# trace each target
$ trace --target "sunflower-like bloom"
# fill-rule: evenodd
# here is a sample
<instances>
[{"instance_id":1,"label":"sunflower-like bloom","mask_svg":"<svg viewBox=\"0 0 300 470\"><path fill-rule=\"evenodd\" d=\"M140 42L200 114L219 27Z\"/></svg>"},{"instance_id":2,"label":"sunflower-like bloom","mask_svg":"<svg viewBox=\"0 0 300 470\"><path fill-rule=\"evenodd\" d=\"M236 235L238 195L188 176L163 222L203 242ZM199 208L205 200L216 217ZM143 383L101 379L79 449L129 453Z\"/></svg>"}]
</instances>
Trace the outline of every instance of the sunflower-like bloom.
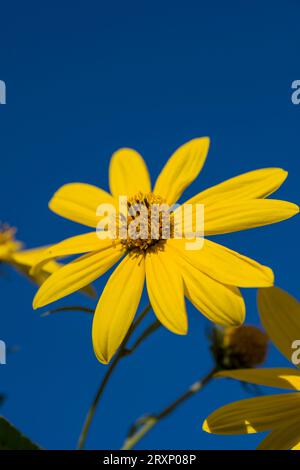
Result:
<instances>
[{"instance_id":1,"label":"sunflower-like bloom","mask_svg":"<svg viewBox=\"0 0 300 470\"><path fill-rule=\"evenodd\" d=\"M60 268L59 264L52 260L44 265L39 272L31 274L30 271L40 258L42 254L48 247L40 247L27 250L23 249L23 243L15 239L16 229L6 224L0 224L0 261L10 265L30 278L39 285L52 273Z\"/></svg>"},{"instance_id":2,"label":"sunflower-like bloom","mask_svg":"<svg viewBox=\"0 0 300 470\"><path fill-rule=\"evenodd\" d=\"M245 434L270 431L260 444L257 449L270 450L282 450L295 449L300 450L300 371L294 368L267 368L263 369L244 369L222 372L216 375L223 377L228 377L255 384L291 390L295 393L285 393L242 400L225 406L217 410L206 419L203 425L203 429L208 432L218 434ZM260 289L258 296L258 305L262 323L270 338L286 358L291 361L295 355L296 362L300 363L300 303L290 295L279 288L272 287L265 289ZM298 350L294 347L298 345Z\"/></svg>"},{"instance_id":3,"label":"sunflower-like bloom","mask_svg":"<svg viewBox=\"0 0 300 470\"><path fill-rule=\"evenodd\" d=\"M125 239L99 239L95 230L99 221L98 206L102 204L118 207L119 196L126 196L130 204L142 201L149 207L152 203L174 205L184 191L196 178L204 164L209 146L209 139L205 137L192 140L177 149L167 162L152 189L149 175L145 162L139 153L129 148L121 149L114 153L110 162L109 175L110 194L94 186L78 183L65 184L54 195L49 204L51 210L66 218L93 228L92 232L67 239L50 248L36 268L55 257L85 254L71 262L48 278L36 294L33 304L34 308L41 307L68 295L95 280L123 258L109 279L98 302L93 320L92 335L95 354L101 363L108 363L124 338L132 322L141 298L145 279L151 305L157 317L166 328L177 334L186 334L188 327L184 296L209 319L218 324L236 326L244 322L245 306L238 287L250 287L271 286L274 280L272 270L242 255L209 240L205 239L201 250L186 250L186 240L173 237L164 238L159 227L159 239L149 236L147 240ZM223 234L265 225L284 220L298 213L298 206L284 201L264 199L278 188L286 178L287 174L283 169L270 168L253 171L231 179L202 192L186 202L194 209L201 202L205 207L205 235Z\"/></svg>"}]
</instances>

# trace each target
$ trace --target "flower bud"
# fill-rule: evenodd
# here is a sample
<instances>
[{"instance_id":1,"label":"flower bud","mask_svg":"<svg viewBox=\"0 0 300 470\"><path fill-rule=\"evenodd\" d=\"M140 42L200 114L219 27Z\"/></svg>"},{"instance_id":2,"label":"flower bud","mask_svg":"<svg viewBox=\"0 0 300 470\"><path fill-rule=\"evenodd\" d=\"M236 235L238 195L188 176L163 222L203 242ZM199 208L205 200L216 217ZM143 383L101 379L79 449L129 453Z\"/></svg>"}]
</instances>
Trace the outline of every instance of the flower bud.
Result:
<instances>
[{"instance_id":1,"label":"flower bud","mask_svg":"<svg viewBox=\"0 0 300 470\"><path fill-rule=\"evenodd\" d=\"M229 369L252 368L262 364L265 360L268 348L268 338L266 334L257 327L249 325L243 325L237 328L231 327L216 327L212 330L211 339L211 350L215 360L218 369Z\"/></svg>"}]
</instances>

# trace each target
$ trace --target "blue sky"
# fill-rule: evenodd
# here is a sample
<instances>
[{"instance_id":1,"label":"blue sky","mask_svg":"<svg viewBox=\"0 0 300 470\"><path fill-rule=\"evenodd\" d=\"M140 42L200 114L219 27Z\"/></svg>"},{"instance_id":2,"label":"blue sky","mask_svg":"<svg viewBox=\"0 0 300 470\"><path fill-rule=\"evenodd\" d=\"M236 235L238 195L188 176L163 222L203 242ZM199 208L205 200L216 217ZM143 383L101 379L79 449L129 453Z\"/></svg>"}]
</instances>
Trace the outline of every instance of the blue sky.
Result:
<instances>
[{"instance_id":1,"label":"blue sky","mask_svg":"<svg viewBox=\"0 0 300 470\"><path fill-rule=\"evenodd\" d=\"M108 189L107 173L110 156L120 146L130 146L140 151L147 161L153 181L174 149L195 136L210 135L212 143L207 162L200 176L186 192L187 197L229 177L257 168L279 166L289 171L289 178L275 197L299 202L300 107L291 103L291 82L299 78L299 4L296 0L280 1L172 1L56 2L29 2L6 2L1 6L0 55L0 78L7 84L7 104L0 107L0 150L1 160L0 219L18 227L18 236L30 247L51 243L84 232L85 228L58 217L48 210L47 203L54 191L65 182L83 181ZM66 313L44 318L30 307L36 288L11 270L6 276L0 279L0 338L11 346L19 345L19 352L9 355L7 366L0 366L0 387L9 397L0 411L25 433L48 449L74 449L85 414L105 369L94 357L91 342L91 317L80 313ZM146 342L134 356L127 358L111 380L90 432L87 448L119 448L132 421L144 413L158 411L213 366L205 334L208 322L188 304L190 332L187 337L176 336L162 329ZM201 431L201 422L215 407L247 396L238 383L226 380L211 385L153 431L138 448L159 449L198 449L255 448L260 436L227 437L208 435ZM274 226L218 237L219 241L272 267L276 274L276 284L297 296L299 284L298 220L294 219ZM248 323L258 324L254 289L245 292ZM93 302L76 294L61 301L56 305L83 304L93 306ZM278 366L288 363L271 347L267 365ZM108 276L104 276L95 284L100 293Z\"/></svg>"}]
</instances>

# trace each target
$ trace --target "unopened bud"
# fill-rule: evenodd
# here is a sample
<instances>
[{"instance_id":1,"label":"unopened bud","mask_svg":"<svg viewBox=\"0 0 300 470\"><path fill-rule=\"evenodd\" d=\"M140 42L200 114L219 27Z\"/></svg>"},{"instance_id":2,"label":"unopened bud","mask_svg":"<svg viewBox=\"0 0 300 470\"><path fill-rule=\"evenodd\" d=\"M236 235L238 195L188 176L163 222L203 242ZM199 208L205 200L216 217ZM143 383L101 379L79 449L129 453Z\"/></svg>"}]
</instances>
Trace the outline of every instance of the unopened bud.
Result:
<instances>
[{"instance_id":1,"label":"unopened bud","mask_svg":"<svg viewBox=\"0 0 300 470\"><path fill-rule=\"evenodd\" d=\"M252 368L262 364L265 360L268 348L268 338L266 334L258 328L250 325L243 325L237 328L229 327L222 328L218 327L215 327L212 332L211 339L211 348L216 364L219 369L229 369Z\"/></svg>"}]
</instances>

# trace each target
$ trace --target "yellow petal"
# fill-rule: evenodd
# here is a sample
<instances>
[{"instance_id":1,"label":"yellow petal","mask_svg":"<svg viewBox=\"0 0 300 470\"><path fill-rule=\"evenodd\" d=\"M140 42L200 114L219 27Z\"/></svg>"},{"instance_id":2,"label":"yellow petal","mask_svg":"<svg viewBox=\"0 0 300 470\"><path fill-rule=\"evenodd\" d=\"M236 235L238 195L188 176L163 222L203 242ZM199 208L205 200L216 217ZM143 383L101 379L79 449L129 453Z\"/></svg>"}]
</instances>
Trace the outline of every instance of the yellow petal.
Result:
<instances>
[{"instance_id":1,"label":"yellow petal","mask_svg":"<svg viewBox=\"0 0 300 470\"><path fill-rule=\"evenodd\" d=\"M292 447L292 450L298 450L299 452L300 448L300 435L299 437L299 441L296 445Z\"/></svg>"},{"instance_id":2,"label":"yellow petal","mask_svg":"<svg viewBox=\"0 0 300 470\"><path fill-rule=\"evenodd\" d=\"M261 320L263 325L272 341L287 359L291 361L294 350L292 347L293 342L300 339L300 303L293 297L282 289L275 287L271 288L265 289L260 289L258 293L258 308Z\"/></svg>"},{"instance_id":3,"label":"yellow petal","mask_svg":"<svg viewBox=\"0 0 300 470\"><path fill-rule=\"evenodd\" d=\"M287 219L299 213L299 206L288 202L269 199L256 199L254 200L246 200L238 202L231 202L221 201L217 204L209 205L204 205L204 232L206 236L212 235L229 233L254 228L271 224ZM181 214L185 235L191 232L196 233L197 211L198 207L196 204L192 205L192 213L191 217L184 220L184 215L183 206L187 205L187 203L175 210L175 214Z\"/></svg>"},{"instance_id":4,"label":"yellow petal","mask_svg":"<svg viewBox=\"0 0 300 470\"><path fill-rule=\"evenodd\" d=\"M182 275L185 287L185 295L198 310L210 320L217 324L225 326L237 326L243 323L245 318L245 306L243 298L239 290L235 287L227 286L216 281L203 273L181 258L180 263Z\"/></svg>"},{"instance_id":5,"label":"yellow petal","mask_svg":"<svg viewBox=\"0 0 300 470\"><path fill-rule=\"evenodd\" d=\"M57 214L65 218L87 226L95 228L101 219L101 216L97 215L97 209L99 205L103 204L107 205L108 210L110 205L112 211L115 206L115 202L112 196L104 190L92 185L81 183L71 183L63 186L55 193L49 203L49 208Z\"/></svg>"},{"instance_id":6,"label":"yellow petal","mask_svg":"<svg viewBox=\"0 0 300 470\"><path fill-rule=\"evenodd\" d=\"M112 245L99 251L87 254L69 263L51 275L42 285L38 291L34 299L33 304L34 309L42 307L74 292L81 289L92 282L108 270L111 266L117 262L124 252L120 250L120 245Z\"/></svg>"},{"instance_id":7,"label":"yellow petal","mask_svg":"<svg viewBox=\"0 0 300 470\"><path fill-rule=\"evenodd\" d=\"M275 192L280 187L289 174L284 170L280 168L266 168L264 169L254 170L232 178L209 188L201 192L186 202L189 203L201 203L207 205L205 206L216 204L221 201L231 202L245 200L249 199L264 198Z\"/></svg>"},{"instance_id":8,"label":"yellow petal","mask_svg":"<svg viewBox=\"0 0 300 470\"><path fill-rule=\"evenodd\" d=\"M205 274L222 283L234 286L245 287L250 287L269 286L273 284L274 279L273 274L271 269L258 263L253 260L242 255L225 247L204 238L204 243L202 249L196 250L190 250L186 249L186 244L191 242L185 239L171 239L168 243L173 249L177 250L178 254L184 258L187 262Z\"/></svg>"},{"instance_id":9,"label":"yellow petal","mask_svg":"<svg viewBox=\"0 0 300 470\"><path fill-rule=\"evenodd\" d=\"M66 239L61 242L54 245L48 247L43 251L40 252L40 256L36 258L34 265L31 271L31 274L35 274L50 260L56 258L60 258L69 256L77 254L88 253L88 252L102 250L110 247L114 242L111 238L105 239L99 239L96 231L76 236Z\"/></svg>"},{"instance_id":10,"label":"yellow petal","mask_svg":"<svg viewBox=\"0 0 300 470\"><path fill-rule=\"evenodd\" d=\"M227 371L222 371L215 376L220 377L227 377L242 381L256 384L266 386L275 387L293 390L300 390L300 372L291 368L266 368L264 369L246 369Z\"/></svg>"},{"instance_id":11,"label":"yellow petal","mask_svg":"<svg viewBox=\"0 0 300 470\"><path fill-rule=\"evenodd\" d=\"M211 414L205 421L203 425L203 430L215 434L247 434L270 430L281 425L284 422L291 421L295 416L295 410L299 409L300 405L300 393L292 393L259 397L239 401L222 407Z\"/></svg>"},{"instance_id":12,"label":"yellow petal","mask_svg":"<svg viewBox=\"0 0 300 470\"><path fill-rule=\"evenodd\" d=\"M109 171L109 182L111 193L116 197L120 195L123 196L130 196L141 191L142 192L147 193L151 191L151 183L149 174L145 163L141 155L133 149L127 148L121 148L112 155Z\"/></svg>"},{"instance_id":13,"label":"yellow petal","mask_svg":"<svg viewBox=\"0 0 300 470\"><path fill-rule=\"evenodd\" d=\"M159 175L154 188L154 193L166 199L167 203L170 205L174 204L180 197L184 190L195 180L202 168L205 162L209 147L209 137L203 137L194 139L186 143L177 149L169 159Z\"/></svg>"},{"instance_id":14,"label":"yellow petal","mask_svg":"<svg viewBox=\"0 0 300 470\"><path fill-rule=\"evenodd\" d=\"M300 439L300 425L298 420L294 421L289 421L286 423L275 429L268 434L259 445L256 450L288 450L292 448L295 450Z\"/></svg>"},{"instance_id":15,"label":"yellow petal","mask_svg":"<svg viewBox=\"0 0 300 470\"><path fill-rule=\"evenodd\" d=\"M259 199L229 203L220 201L220 203L212 206L204 207L204 230L206 235L224 234L263 226L279 222L287 219L299 213L299 207L295 204L283 201L268 199Z\"/></svg>"},{"instance_id":16,"label":"yellow petal","mask_svg":"<svg viewBox=\"0 0 300 470\"><path fill-rule=\"evenodd\" d=\"M185 307L183 281L178 267L174 261L171 253L166 246L164 251L150 252L146 255L146 280L148 293L151 305L157 317L162 324L171 331L177 334L186 334L188 328L187 315Z\"/></svg>"},{"instance_id":17,"label":"yellow petal","mask_svg":"<svg viewBox=\"0 0 300 470\"><path fill-rule=\"evenodd\" d=\"M132 322L139 304L143 288L145 276L144 256L132 256L128 255L115 270L109 279L104 289L96 309L93 322L92 333L93 344L95 353L99 361L103 363L108 363L122 342Z\"/></svg>"}]
</instances>

